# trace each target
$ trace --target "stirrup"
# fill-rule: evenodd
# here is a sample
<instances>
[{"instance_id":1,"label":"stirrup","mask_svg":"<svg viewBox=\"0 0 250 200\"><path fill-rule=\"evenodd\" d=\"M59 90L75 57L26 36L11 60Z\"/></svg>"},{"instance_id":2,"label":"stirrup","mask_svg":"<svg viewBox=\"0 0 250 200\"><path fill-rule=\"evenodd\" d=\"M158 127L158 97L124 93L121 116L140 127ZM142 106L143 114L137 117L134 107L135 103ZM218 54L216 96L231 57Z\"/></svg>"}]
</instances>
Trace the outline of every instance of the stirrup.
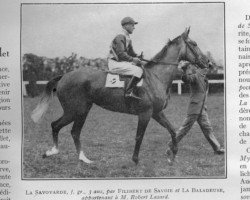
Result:
<instances>
[{"instance_id":1,"label":"stirrup","mask_svg":"<svg viewBox=\"0 0 250 200\"><path fill-rule=\"evenodd\" d=\"M131 93L125 93L125 97L128 98L133 98L139 100L143 100L132 92L134 91L129 92Z\"/></svg>"}]
</instances>

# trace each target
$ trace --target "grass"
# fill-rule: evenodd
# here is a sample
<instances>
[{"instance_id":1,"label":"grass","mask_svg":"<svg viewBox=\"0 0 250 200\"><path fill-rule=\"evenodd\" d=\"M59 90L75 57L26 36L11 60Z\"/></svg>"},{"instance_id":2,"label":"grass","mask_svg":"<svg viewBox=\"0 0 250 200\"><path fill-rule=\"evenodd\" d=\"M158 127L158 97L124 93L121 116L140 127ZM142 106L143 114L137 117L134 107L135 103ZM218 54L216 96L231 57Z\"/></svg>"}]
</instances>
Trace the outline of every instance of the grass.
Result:
<instances>
[{"instance_id":1,"label":"grass","mask_svg":"<svg viewBox=\"0 0 250 200\"><path fill-rule=\"evenodd\" d=\"M86 164L79 162L70 132L72 125L68 125L60 131L59 138L59 142L60 154L45 159L41 158L45 151L51 148L53 144L50 125L52 121L57 119L63 113L57 98L53 100L45 117L41 124L34 124L30 118L30 114L38 102L38 98L24 98L24 121L23 144L23 178L30 178L112 178L146 178L150 177L165 178L225 178L225 156L214 155L213 151L203 135L198 125L196 123L191 130L179 145L179 150L176 161L171 167L166 160L166 153L167 143L170 139L170 134L153 120L151 120L145 134L139 157L140 162L137 166L131 161L135 143L135 137L137 125L137 117L135 116L111 112L94 105L90 112L82 131L81 140L84 151L88 158L94 161L94 164ZM208 113L217 139L224 147L224 97L222 93L220 94L210 95L208 99ZM186 113L187 106L189 99L188 95L179 96L174 94L171 98L169 105L165 111L170 121L176 129L181 125Z\"/></svg>"}]
</instances>

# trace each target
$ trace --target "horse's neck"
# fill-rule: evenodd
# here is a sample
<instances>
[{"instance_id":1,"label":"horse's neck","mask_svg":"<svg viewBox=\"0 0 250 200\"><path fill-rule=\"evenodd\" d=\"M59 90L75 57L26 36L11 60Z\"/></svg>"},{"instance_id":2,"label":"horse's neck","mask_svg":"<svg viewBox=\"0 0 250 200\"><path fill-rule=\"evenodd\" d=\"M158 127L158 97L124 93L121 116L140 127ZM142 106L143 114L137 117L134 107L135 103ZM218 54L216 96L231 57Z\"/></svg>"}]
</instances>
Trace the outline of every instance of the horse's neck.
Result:
<instances>
[{"instance_id":1,"label":"horse's neck","mask_svg":"<svg viewBox=\"0 0 250 200\"><path fill-rule=\"evenodd\" d=\"M175 72L175 70L176 66L170 65L167 66L161 65L159 66L158 66L156 70L153 71L153 72L159 79L163 85L166 90L170 88L173 81Z\"/></svg>"},{"instance_id":2,"label":"horse's neck","mask_svg":"<svg viewBox=\"0 0 250 200\"><path fill-rule=\"evenodd\" d=\"M178 63L178 53L175 54L177 55L171 56L167 56L158 63L163 63L161 64L157 64L150 69L149 70L157 76L167 90L170 87L174 78L177 66L176 65L166 64L162 64L165 63Z\"/></svg>"}]
</instances>

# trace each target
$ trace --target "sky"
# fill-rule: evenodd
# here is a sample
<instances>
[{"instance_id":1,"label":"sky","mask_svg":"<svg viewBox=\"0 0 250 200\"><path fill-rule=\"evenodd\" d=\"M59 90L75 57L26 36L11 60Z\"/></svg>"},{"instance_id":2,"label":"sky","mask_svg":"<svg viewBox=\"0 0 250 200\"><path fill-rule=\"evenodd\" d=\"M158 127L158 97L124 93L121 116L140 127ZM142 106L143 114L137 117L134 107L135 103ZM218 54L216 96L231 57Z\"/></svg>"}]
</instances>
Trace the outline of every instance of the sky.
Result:
<instances>
[{"instance_id":1,"label":"sky","mask_svg":"<svg viewBox=\"0 0 250 200\"><path fill-rule=\"evenodd\" d=\"M210 51L215 59L220 62L224 62L224 3L150 3L148 4L22 4L22 28L21 32L22 48L22 54L31 53L41 56L45 56L49 58L62 57L64 56L69 57L73 51L78 57L82 56L88 58L106 58L107 56L112 39L118 34L122 32L121 19L128 16L139 22L136 26L131 38L133 42L133 47L137 53L144 52L144 57L150 59L167 43L168 39L173 39L183 33L186 27L191 27L189 37L193 40L197 42L199 47L204 53Z\"/></svg>"}]
</instances>

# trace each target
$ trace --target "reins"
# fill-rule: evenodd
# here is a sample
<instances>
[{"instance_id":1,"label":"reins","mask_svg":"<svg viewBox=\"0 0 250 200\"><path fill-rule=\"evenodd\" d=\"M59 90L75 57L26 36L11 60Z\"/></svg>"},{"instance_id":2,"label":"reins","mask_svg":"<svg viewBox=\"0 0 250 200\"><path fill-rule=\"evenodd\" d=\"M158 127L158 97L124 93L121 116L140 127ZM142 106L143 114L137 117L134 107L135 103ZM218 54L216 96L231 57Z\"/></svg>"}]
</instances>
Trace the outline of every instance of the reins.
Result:
<instances>
[{"instance_id":1,"label":"reins","mask_svg":"<svg viewBox=\"0 0 250 200\"><path fill-rule=\"evenodd\" d=\"M158 61L143 59L140 60L147 62L148 63L160 64L167 65L174 65L178 66L180 64L176 62L166 62Z\"/></svg>"}]
</instances>

